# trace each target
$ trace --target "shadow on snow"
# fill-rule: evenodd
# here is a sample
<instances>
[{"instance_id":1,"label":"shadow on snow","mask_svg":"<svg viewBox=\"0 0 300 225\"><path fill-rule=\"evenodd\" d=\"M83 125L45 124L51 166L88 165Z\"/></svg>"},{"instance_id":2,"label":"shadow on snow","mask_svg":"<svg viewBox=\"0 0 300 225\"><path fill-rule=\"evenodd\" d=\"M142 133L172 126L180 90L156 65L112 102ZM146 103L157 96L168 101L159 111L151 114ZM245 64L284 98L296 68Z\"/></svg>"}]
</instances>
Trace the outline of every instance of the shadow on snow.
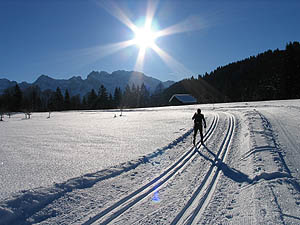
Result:
<instances>
[{"instance_id":1,"label":"shadow on snow","mask_svg":"<svg viewBox=\"0 0 300 225\"><path fill-rule=\"evenodd\" d=\"M202 157L223 172L224 175L234 181L240 183L245 183L252 184L257 182L263 179L264 180L271 180L279 178L292 178L290 174L284 172L280 172L278 171L269 173L265 172L255 176L254 178L250 178L249 175L246 174L234 168L232 168L218 158L217 158L216 154L211 151L206 145L203 145L203 149L204 149L214 157L214 160L205 155L196 147L195 152L196 152ZM293 182L289 180L289 181L286 182ZM298 187L297 190L299 190Z\"/></svg>"}]
</instances>

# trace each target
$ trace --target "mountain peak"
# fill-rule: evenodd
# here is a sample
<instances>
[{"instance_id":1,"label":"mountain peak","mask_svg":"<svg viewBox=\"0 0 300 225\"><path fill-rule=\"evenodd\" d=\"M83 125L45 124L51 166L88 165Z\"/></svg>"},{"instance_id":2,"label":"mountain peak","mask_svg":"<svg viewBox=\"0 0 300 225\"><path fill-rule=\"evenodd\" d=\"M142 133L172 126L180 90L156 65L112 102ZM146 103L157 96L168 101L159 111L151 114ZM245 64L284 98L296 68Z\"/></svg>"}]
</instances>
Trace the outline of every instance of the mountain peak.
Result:
<instances>
[{"instance_id":1,"label":"mountain peak","mask_svg":"<svg viewBox=\"0 0 300 225\"><path fill-rule=\"evenodd\" d=\"M92 72L88 74L87 78L88 80L93 79L99 80L102 78L100 77L111 75L105 71L99 71L101 72L97 71L92 71Z\"/></svg>"},{"instance_id":2,"label":"mountain peak","mask_svg":"<svg viewBox=\"0 0 300 225\"><path fill-rule=\"evenodd\" d=\"M54 79L46 75L42 75L38 77L38 79L33 83L41 82L45 81L54 80Z\"/></svg>"},{"instance_id":3,"label":"mountain peak","mask_svg":"<svg viewBox=\"0 0 300 225\"><path fill-rule=\"evenodd\" d=\"M68 80L72 81L82 81L82 77L80 76L74 76Z\"/></svg>"}]
</instances>

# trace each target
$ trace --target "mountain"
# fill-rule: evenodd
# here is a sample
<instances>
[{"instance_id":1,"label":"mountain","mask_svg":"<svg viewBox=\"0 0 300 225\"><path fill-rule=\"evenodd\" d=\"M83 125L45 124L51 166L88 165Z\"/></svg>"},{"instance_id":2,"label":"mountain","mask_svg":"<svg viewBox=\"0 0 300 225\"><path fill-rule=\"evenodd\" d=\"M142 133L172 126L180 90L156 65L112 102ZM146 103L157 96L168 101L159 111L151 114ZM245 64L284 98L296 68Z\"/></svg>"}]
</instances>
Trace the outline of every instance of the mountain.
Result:
<instances>
[{"instance_id":1,"label":"mountain","mask_svg":"<svg viewBox=\"0 0 300 225\"><path fill-rule=\"evenodd\" d=\"M153 93L158 85L162 84L164 88L167 88L175 82L171 81L161 82L160 80L147 76L141 72L119 70L110 74L104 71L99 72L97 71L92 71L87 77L87 79L83 79L79 76L75 76L69 79L55 79L50 77L46 75L41 75L35 82L31 84L24 82L20 83L19 85L21 89L25 89L31 85L39 86L42 91L49 89L54 91L58 87L62 90L63 94L67 88L71 96L72 95L78 95L83 96L87 93L92 89L93 89L97 92L100 86L104 85L108 92L113 94L116 87L120 87L123 91L125 89L126 85L133 86L131 85L140 86L144 83L148 89L150 93ZM0 79L0 94L4 93L4 90L17 84L17 82L6 79Z\"/></svg>"},{"instance_id":2,"label":"mountain","mask_svg":"<svg viewBox=\"0 0 300 225\"><path fill-rule=\"evenodd\" d=\"M5 79L0 79L0 94L1 94L3 93L5 89L6 89L14 86L18 83L14 81L11 81L7 79L3 78Z\"/></svg>"},{"instance_id":3,"label":"mountain","mask_svg":"<svg viewBox=\"0 0 300 225\"><path fill-rule=\"evenodd\" d=\"M124 90L127 84L131 87L134 83L135 86L140 86L144 83L150 92L151 93L153 93L158 85L161 83L163 84L164 88L166 88L173 84L175 82L168 82L170 81L165 82L161 82L160 80L147 76L144 74L139 72L119 70L120 71L116 71L111 74L108 73L103 71L99 72L94 71L90 73L87 77L86 81L87 85L92 85L96 83L102 84L107 88L108 92L112 93L114 91L115 87L119 87ZM97 86L96 90L100 87L98 86Z\"/></svg>"}]
</instances>

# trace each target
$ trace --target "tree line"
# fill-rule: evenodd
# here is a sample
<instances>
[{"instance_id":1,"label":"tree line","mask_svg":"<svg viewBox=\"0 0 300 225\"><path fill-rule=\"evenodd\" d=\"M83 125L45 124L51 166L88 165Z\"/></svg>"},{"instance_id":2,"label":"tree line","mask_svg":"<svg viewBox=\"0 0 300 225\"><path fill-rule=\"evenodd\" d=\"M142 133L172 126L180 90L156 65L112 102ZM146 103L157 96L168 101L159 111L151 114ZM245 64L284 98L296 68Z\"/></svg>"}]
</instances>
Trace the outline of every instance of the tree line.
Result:
<instances>
[{"instance_id":1,"label":"tree line","mask_svg":"<svg viewBox=\"0 0 300 225\"><path fill-rule=\"evenodd\" d=\"M284 50L269 50L256 56L252 56L243 60L220 67L211 72L200 75L196 78L192 77L176 83L164 91L161 97L161 101L164 105L174 93L181 94L187 93L192 95L197 99L198 103L205 103L247 101L280 100L287 99L300 99L300 46L299 42L289 42Z\"/></svg>"},{"instance_id":2,"label":"tree line","mask_svg":"<svg viewBox=\"0 0 300 225\"><path fill-rule=\"evenodd\" d=\"M286 45L285 50L269 50L265 52L231 64L216 69L209 74L207 73L201 78L222 93L223 97L223 101L255 101L270 100L291 99L300 98L300 46L299 42L291 42Z\"/></svg>"},{"instance_id":3,"label":"tree line","mask_svg":"<svg viewBox=\"0 0 300 225\"><path fill-rule=\"evenodd\" d=\"M108 93L107 89L102 84L97 91L93 89L84 96L77 95L71 96L67 88L63 93L59 87L57 87L56 91L49 90L41 91L38 86L31 86L22 91L17 83L14 87L9 88L4 91L4 94L0 95L0 112L4 113L13 112L35 112L54 111L92 109L105 109L122 108L145 107L150 106L151 102L151 97L149 92L144 84L140 86L135 86L133 83L132 86L127 85L123 92L120 87L116 87L113 94Z\"/></svg>"}]
</instances>

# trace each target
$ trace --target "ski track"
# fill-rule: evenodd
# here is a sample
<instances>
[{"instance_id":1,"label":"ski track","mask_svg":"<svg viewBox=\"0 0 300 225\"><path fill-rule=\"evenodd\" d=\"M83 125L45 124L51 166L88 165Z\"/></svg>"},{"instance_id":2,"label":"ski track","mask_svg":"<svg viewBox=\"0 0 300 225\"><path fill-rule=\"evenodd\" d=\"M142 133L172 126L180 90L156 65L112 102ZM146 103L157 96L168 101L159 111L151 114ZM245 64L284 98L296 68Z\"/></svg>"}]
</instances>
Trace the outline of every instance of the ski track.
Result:
<instances>
[{"instance_id":1,"label":"ski track","mask_svg":"<svg viewBox=\"0 0 300 225\"><path fill-rule=\"evenodd\" d=\"M192 158L195 154L194 147L192 147L176 162L171 166L167 169L160 175L142 187L120 200L110 207L99 213L84 223L86 225L92 224L94 223L107 224L111 222L116 218L142 200L147 196L152 193L156 191L170 179L180 172L187 164ZM204 137L205 141L210 137L216 128L218 123L219 117L218 115L215 115L210 127ZM197 146L202 146L198 141Z\"/></svg>"},{"instance_id":2,"label":"ski track","mask_svg":"<svg viewBox=\"0 0 300 225\"><path fill-rule=\"evenodd\" d=\"M215 155L215 161L211 160L212 163L202 181L184 208L180 211L171 224L190 224L194 224L194 221L197 221L200 216L205 209L212 196L219 178L222 165L226 158L228 152L227 151L233 135L235 123L234 122L234 116L229 113L226 113L228 118L228 128L226 132L225 137L218 151ZM111 215L108 219L97 220L104 216L99 214L95 217L90 219L86 224L90 224L97 221L97 224L107 224L111 222L118 217L131 208L137 203L143 199L148 195L160 189L161 184L164 184L165 181L161 181L158 186L144 194L140 197L136 197L132 202L124 206L116 212ZM180 165L180 170L173 171L172 176L176 176L180 171L183 171L185 166L190 166L190 163L186 163L194 160L191 158L186 158L182 166L182 169ZM193 152L191 156L195 156L195 151L201 154L199 151L201 145L198 144L197 148ZM145 218L140 218L131 224L137 224ZM211 136L214 130L210 130L206 139ZM159 209L151 213L152 214L156 213ZM185 221L185 217L188 217L188 221ZM122 221L118 221L117 223L122 223ZM147 217L152 215L147 214ZM117 206L121 206L118 203ZM193 148L189 150L190 152ZM206 156L202 155L204 158ZM178 162L174 163L177 164Z\"/></svg>"},{"instance_id":3,"label":"ski track","mask_svg":"<svg viewBox=\"0 0 300 225\"><path fill-rule=\"evenodd\" d=\"M228 151L227 151L233 135L234 129L234 119L233 115L230 115L228 129L224 139L214 161L210 167L203 180L186 205L171 223L172 225L179 224L195 224L199 219L202 213L205 209L212 196L219 178L220 177L219 173L221 169L220 168L225 161Z\"/></svg>"},{"instance_id":4,"label":"ski track","mask_svg":"<svg viewBox=\"0 0 300 225\"><path fill-rule=\"evenodd\" d=\"M217 193L213 198L208 209L201 219L201 224L299 224L300 219L299 202L299 185L296 180L292 175L288 166L285 162L285 157L282 153L282 150L278 144L278 138L272 129L272 125L265 115L262 113L260 107L251 111L247 111L242 112L243 117L250 123L244 127L243 135L250 136L249 143L249 147L244 150L240 147L245 143L238 144L239 154L233 151L234 155L229 161L229 165L233 166L239 169L240 177L236 176L234 180L239 183L232 182L233 177L227 175L223 172L225 179L221 179ZM250 134L244 133L246 126ZM238 135L242 135L241 129ZM240 153L242 157L238 156ZM247 167L252 169L245 169Z\"/></svg>"},{"instance_id":5,"label":"ski track","mask_svg":"<svg viewBox=\"0 0 300 225\"><path fill-rule=\"evenodd\" d=\"M274 123L274 125L278 127L279 131L281 138L285 140L283 144L287 146L281 146L280 141L277 141L276 144L278 147L283 152L280 152L280 156L284 162L286 167L288 168L287 164L284 160L284 158L283 154L287 154L284 152L284 148L289 149L290 154L293 156L297 156L297 152L296 150L298 149L299 141L297 142L293 134L286 127L281 121L274 119L274 115L270 112L267 112L263 111L264 113L265 114L272 118L272 123ZM290 166L292 166L296 169L295 165L298 165L296 164L300 162L298 157L289 157L288 160L293 161L289 164L294 164ZM289 171L289 168L288 170L290 175L297 178L300 182L300 175L298 171ZM299 107L287 107L290 109L295 110L295 109L299 112L300 112ZM271 124L268 120L268 122L271 127ZM263 116L266 120L267 120L265 116Z\"/></svg>"},{"instance_id":6,"label":"ski track","mask_svg":"<svg viewBox=\"0 0 300 225\"><path fill-rule=\"evenodd\" d=\"M0 224L31 224L31 221L35 221L42 222L50 217L54 217L56 215L48 215L40 217L32 219L37 214L51 204L73 192L82 189L86 189L92 187L96 184L108 179L115 177L128 172L143 164L149 163L149 161L163 154L167 151L186 139L191 134L192 130L191 128L190 130L166 146L154 152L140 158L114 166L110 168L93 173L86 174L80 177L76 177L61 183L56 183L51 187L43 187L30 190L25 190L15 194L15 195L0 203ZM216 121L216 115L213 120Z\"/></svg>"}]
</instances>

